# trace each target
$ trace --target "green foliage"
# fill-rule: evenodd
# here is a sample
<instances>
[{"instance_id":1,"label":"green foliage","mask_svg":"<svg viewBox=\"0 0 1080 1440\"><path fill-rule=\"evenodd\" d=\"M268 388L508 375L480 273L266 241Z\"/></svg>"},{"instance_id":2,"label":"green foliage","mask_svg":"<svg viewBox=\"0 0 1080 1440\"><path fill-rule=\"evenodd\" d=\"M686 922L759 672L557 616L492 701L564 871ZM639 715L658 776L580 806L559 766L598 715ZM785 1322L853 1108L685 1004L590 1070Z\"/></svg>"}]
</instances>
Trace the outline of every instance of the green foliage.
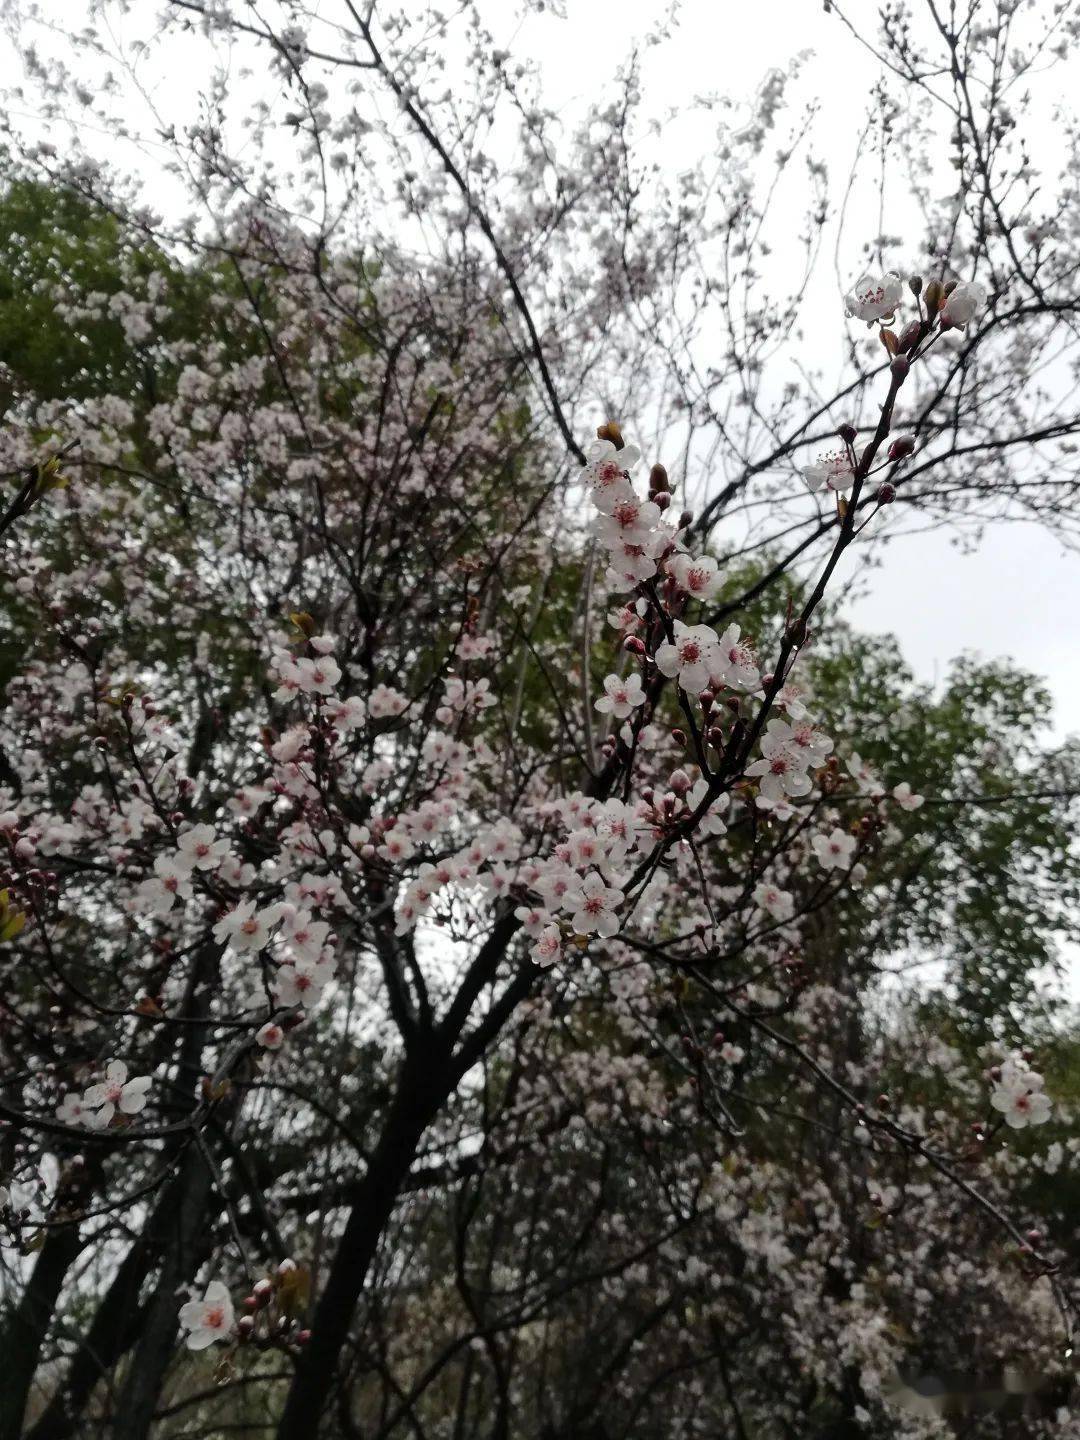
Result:
<instances>
[{"instance_id":1,"label":"green foliage","mask_svg":"<svg viewBox=\"0 0 1080 1440\"><path fill-rule=\"evenodd\" d=\"M113 296L156 268L164 272L169 268L159 250L132 248L117 221L69 190L18 178L11 180L0 198L0 360L38 400L59 399L69 401L106 393L129 394L145 382L137 353L126 339L120 318L110 315L73 322L58 308L58 297L66 294Z\"/></svg>"},{"instance_id":2,"label":"green foliage","mask_svg":"<svg viewBox=\"0 0 1080 1440\"><path fill-rule=\"evenodd\" d=\"M880 892L866 901L875 921L869 933L855 915L849 937L855 952L869 959L868 940L879 959L937 962L956 1025L980 1039L1026 1033L1040 1007L1032 980L1038 972L1059 966L1062 942L1075 932L1076 905L1080 899L1080 860L1071 843L1080 788L1080 750L1073 742L1051 747L1044 743L1051 698L1038 679L1006 661L964 656L955 662L940 688L915 683L893 639L861 636L833 624L826 645L810 664L816 703L845 756L855 749L890 786L904 778L928 801L912 815L893 808L889 817L903 841L882 844L871 867L870 886Z\"/></svg>"}]
</instances>

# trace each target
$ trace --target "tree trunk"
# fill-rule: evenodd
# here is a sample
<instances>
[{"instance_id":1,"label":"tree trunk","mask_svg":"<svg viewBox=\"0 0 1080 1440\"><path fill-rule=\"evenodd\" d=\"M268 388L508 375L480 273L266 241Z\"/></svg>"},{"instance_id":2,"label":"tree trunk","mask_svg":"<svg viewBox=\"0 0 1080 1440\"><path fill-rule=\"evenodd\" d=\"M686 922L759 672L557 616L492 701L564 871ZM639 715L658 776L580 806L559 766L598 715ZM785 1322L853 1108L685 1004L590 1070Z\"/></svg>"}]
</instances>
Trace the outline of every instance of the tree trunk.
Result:
<instances>
[{"instance_id":1,"label":"tree trunk","mask_svg":"<svg viewBox=\"0 0 1080 1440\"><path fill-rule=\"evenodd\" d=\"M193 1276L208 1240L206 1223L212 1178L204 1158L193 1145L185 1157L179 1179L180 1196L175 1219L175 1231L166 1250L156 1287L146 1306L141 1334L118 1400L111 1433L112 1440L148 1440L168 1364L175 1354L180 1300L177 1290Z\"/></svg>"},{"instance_id":2,"label":"tree trunk","mask_svg":"<svg viewBox=\"0 0 1080 1440\"><path fill-rule=\"evenodd\" d=\"M436 1074L420 1075L417 1064L408 1062L403 1066L398 1090L334 1255L327 1282L316 1305L308 1347L299 1361L277 1430L277 1440L304 1440L321 1433L320 1418L331 1392L339 1356L375 1252L414 1159L421 1138L456 1082L438 1059L431 1062Z\"/></svg>"},{"instance_id":3,"label":"tree trunk","mask_svg":"<svg viewBox=\"0 0 1080 1440\"><path fill-rule=\"evenodd\" d=\"M141 1313L138 1303L142 1285L163 1249L175 1218L180 1197L178 1177L165 1191L139 1239L130 1248L99 1306L81 1343L47 1407L27 1433L26 1440L67 1440L75 1431L84 1408L102 1376L112 1368L134 1342L141 1329Z\"/></svg>"},{"instance_id":4,"label":"tree trunk","mask_svg":"<svg viewBox=\"0 0 1080 1440\"><path fill-rule=\"evenodd\" d=\"M41 1346L47 1332L65 1276L83 1246L77 1225L71 1224L52 1230L39 1252L26 1290L0 1335L3 1375L0 1385L0 1440L20 1440L27 1401L39 1362Z\"/></svg>"}]
</instances>

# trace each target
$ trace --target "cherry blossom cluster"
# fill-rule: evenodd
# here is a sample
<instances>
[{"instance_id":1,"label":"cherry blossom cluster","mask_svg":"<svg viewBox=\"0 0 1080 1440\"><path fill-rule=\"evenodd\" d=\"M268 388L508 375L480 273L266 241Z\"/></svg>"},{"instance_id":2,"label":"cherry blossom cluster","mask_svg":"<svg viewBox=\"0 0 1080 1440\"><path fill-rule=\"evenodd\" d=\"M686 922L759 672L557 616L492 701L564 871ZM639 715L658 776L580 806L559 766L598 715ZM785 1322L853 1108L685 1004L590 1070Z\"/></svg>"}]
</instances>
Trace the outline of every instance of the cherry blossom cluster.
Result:
<instances>
[{"instance_id":1,"label":"cherry blossom cluster","mask_svg":"<svg viewBox=\"0 0 1080 1440\"><path fill-rule=\"evenodd\" d=\"M193 1298L181 1305L178 1316L186 1347L196 1352L218 1342L252 1345L260 1349L275 1348L295 1351L304 1347L310 1338L310 1332L297 1321L294 1313L298 1306L298 1291L306 1285L308 1279L292 1259L285 1259L271 1273L256 1281L242 1302L242 1312L238 1317L228 1286L218 1278L209 1282L201 1299Z\"/></svg>"},{"instance_id":2,"label":"cherry blossom cluster","mask_svg":"<svg viewBox=\"0 0 1080 1440\"><path fill-rule=\"evenodd\" d=\"M846 314L866 323L868 327L890 325L904 302L906 289L920 307L919 314L897 334L887 327L879 330L888 354L904 367L933 340L950 331L964 331L985 308L988 297L985 287L976 281L931 282L924 287L921 278L914 278L906 284L896 272L862 275L845 298ZM801 473L810 491L828 490L844 496L852 490L861 460L855 448L859 433L849 425L841 430L842 446L822 453L815 462L801 468ZM892 439L886 454L889 462L903 459L915 450L915 438L903 435Z\"/></svg>"}]
</instances>

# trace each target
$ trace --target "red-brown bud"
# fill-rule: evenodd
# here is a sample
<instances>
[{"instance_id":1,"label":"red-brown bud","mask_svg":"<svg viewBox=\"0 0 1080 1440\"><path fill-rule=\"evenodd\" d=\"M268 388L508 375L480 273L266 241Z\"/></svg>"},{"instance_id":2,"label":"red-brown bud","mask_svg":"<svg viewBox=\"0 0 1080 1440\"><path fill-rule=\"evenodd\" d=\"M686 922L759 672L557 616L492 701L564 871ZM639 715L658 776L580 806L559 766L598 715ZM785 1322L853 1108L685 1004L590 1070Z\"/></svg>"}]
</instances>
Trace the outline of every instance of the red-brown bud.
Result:
<instances>
[{"instance_id":1,"label":"red-brown bud","mask_svg":"<svg viewBox=\"0 0 1080 1440\"><path fill-rule=\"evenodd\" d=\"M895 461L905 458L913 453L916 447L915 437L908 435L902 435L893 440L888 451L888 460Z\"/></svg>"},{"instance_id":2,"label":"red-brown bud","mask_svg":"<svg viewBox=\"0 0 1080 1440\"><path fill-rule=\"evenodd\" d=\"M909 373L910 365L906 356L898 355L892 360L890 368L892 375L899 383L903 383Z\"/></svg>"}]
</instances>

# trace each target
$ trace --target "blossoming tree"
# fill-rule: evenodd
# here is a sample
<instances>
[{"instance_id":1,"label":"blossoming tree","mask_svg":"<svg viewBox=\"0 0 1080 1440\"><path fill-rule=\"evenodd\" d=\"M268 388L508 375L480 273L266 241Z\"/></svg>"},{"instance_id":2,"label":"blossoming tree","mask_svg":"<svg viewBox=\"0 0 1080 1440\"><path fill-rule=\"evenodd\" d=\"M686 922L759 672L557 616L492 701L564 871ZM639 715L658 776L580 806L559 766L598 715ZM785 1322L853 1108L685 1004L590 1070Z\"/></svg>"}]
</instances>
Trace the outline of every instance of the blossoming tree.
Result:
<instances>
[{"instance_id":1,"label":"blossoming tree","mask_svg":"<svg viewBox=\"0 0 1080 1440\"><path fill-rule=\"evenodd\" d=\"M782 76L764 87L750 125L724 133L718 169L644 175L633 142L641 99L634 65L570 138L475 14L463 17L468 86L441 81L450 22L345 0L333 18L287 0L274 7L171 0L161 36L125 49L110 5L56 57L44 113L57 124L70 95L107 132L136 134L116 96L143 96L144 54L214 56L204 115L181 126L153 116L187 208L164 215L92 153L11 130L5 205L4 710L0 739L3 1237L10 1281L0 1436L143 1438L180 1416L304 1435L807 1434L926 1434L923 1416L888 1409L903 1325L929 1327L936 1302L981 1336L997 1303L1054 1388L1065 1384L1076 1300L1064 1237L1035 1228L1016 1158L1056 1110L1035 1046L1061 1044L1026 1003L1031 974L1051 954L1078 881L1067 838L1076 759L1033 738L1030 682L1004 668L958 670L948 708L903 678L829 609L844 557L873 551L903 510L979 525L1008 505L1071 532L1078 417L1055 377L1074 360L1076 243L1047 251L1031 167L1008 148L1003 54L1022 77L1077 25L1060 5L1033 31L1003 1L927 33L948 52L961 199L928 209L918 267L874 263L835 309L852 338L846 378L827 400L815 374L770 388L767 371L812 280L774 298L755 285L769 211L747 169L778 125ZM950 961L950 1023L918 996L887 1017L877 974L897 952ZM915 89L936 85L891 11L879 55ZM243 89L247 63L289 96L287 159L274 104ZM520 115L520 148L509 162L485 139L508 110ZM810 163L809 253L828 205L823 167ZM31 83L47 69L32 18L20 35ZM1013 889L994 907L963 893L988 874ZM104 56L128 84L87 89ZM1068 1415L1039 1420L1048 1436L1077 1434Z\"/></svg>"}]
</instances>

